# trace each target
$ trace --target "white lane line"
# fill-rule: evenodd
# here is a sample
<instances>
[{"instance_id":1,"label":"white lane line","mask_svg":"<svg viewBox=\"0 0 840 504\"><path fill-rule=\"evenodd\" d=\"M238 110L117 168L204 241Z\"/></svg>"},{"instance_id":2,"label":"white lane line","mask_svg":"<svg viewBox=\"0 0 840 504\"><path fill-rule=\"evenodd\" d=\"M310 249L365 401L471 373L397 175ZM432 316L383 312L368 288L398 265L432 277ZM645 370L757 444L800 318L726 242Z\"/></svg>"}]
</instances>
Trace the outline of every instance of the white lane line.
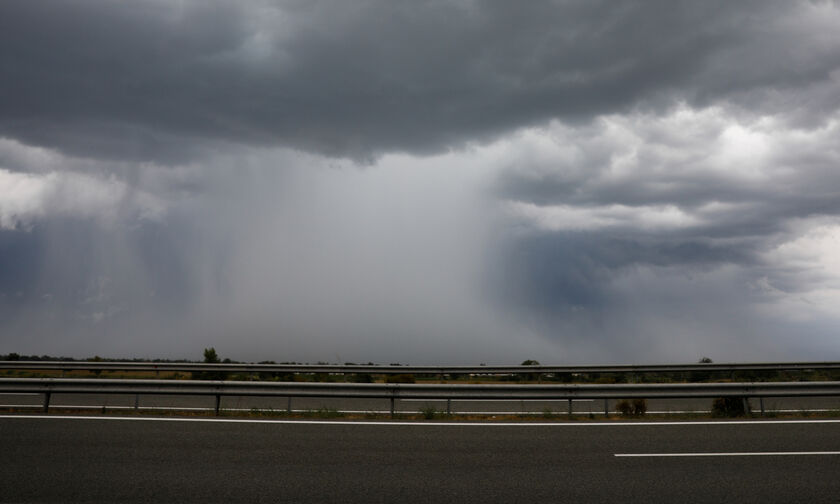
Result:
<instances>
[{"instance_id":1,"label":"white lane line","mask_svg":"<svg viewBox=\"0 0 840 504\"><path fill-rule=\"evenodd\" d=\"M108 410L130 410L137 409L141 410L178 411L214 411L213 407L146 406L139 407L120 405L69 405L51 404L50 409L70 409L81 410L100 409L104 407ZM456 410L451 413L457 415L496 416L510 416L519 415L542 416L546 412L538 411L474 411ZM233 408L223 407L221 411L236 412L287 412L287 408L262 408L258 407L248 408ZM648 414L655 415L680 414L709 414L709 410L670 410L668 411L649 411ZM337 412L348 414L389 414L391 410L337 410ZM0 405L0 408L31 409L42 409L43 404L8 404ZM590 415L603 416L603 411L573 411L572 416ZM567 411L557 410L551 412L551 415L560 418L568 415ZM417 410L404 410L397 409L395 413L404 414L417 414ZM314 409L293 409L292 413L300 413L318 411ZM833 410L790 410L794 412L812 412L831 411ZM610 414L619 415L615 411Z\"/></svg>"},{"instance_id":2,"label":"white lane line","mask_svg":"<svg viewBox=\"0 0 840 504\"><path fill-rule=\"evenodd\" d=\"M100 409L105 406L108 410L131 410L135 409L144 410L179 411L214 411L214 407L145 406L133 407L135 406L94 404L88 405L71 405L51 404L50 409ZM545 411L474 411L456 410L451 413L457 415L484 415L488 416L499 415L531 415L535 416L546 415ZM667 415L688 414L709 415L711 410L653 410L646 413L650 415ZM255 406L250 408L236 408L222 407L222 411L251 412L257 410L261 412L286 412L287 408L281 407L272 408ZM837 411L837 409L789 409L767 410L768 413L824 413ZM30 404L0 404L0 408L31 409L38 409L43 408L42 404L32 403ZM340 413L353 414L389 414L391 410L336 410ZM589 415L604 416L603 411L586 411L576 410L571 415L576 416ZM569 414L565 409L551 410L551 415L560 418ZM404 414L417 414L418 410L397 409L395 413ZM292 409L293 413L318 411L316 407L309 409ZM620 417L620 413L612 410L609 415Z\"/></svg>"},{"instance_id":3,"label":"white lane line","mask_svg":"<svg viewBox=\"0 0 840 504\"><path fill-rule=\"evenodd\" d=\"M731 425L749 425L756 426L786 424L825 424L840 423L838 419L754 421L709 421L687 422L536 422L411 422L394 421L298 420L211 418L157 417L84 416L65 415L0 415L0 420L52 419L67 420L137 421L190 422L276 424L340 425L377 426L453 426L504 427L623 427L646 426Z\"/></svg>"},{"instance_id":4,"label":"white lane line","mask_svg":"<svg viewBox=\"0 0 840 504\"><path fill-rule=\"evenodd\" d=\"M502 399L452 399L452 403L459 402L506 402L510 403L529 402L552 402L567 403L568 399L524 399L520 400ZM447 401L444 399L399 399L400 402L426 402L430 403L435 402L439 403ZM595 399L573 399L572 402L593 402Z\"/></svg>"},{"instance_id":5,"label":"white lane line","mask_svg":"<svg viewBox=\"0 0 840 504\"><path fill-rule=\"evenodd\" d=\"M820 455L840 455L840 451L817 451L815 452L746 452L692 453L648 453L626 454L614 454L615 457L723 457L756 456L797 456Z\"/></svg>"},{"instance_id":6,"label":"white lane line","mask_svg":"<svg viewBox=\"0 0 840 504\"><path fill-rule=\"evenodd\" d=\"M188 407L166 406L140 406L136 409L134 406L93 404L89 405L71 405L51 404L50 409L65 409L86 410L106 408L108 410L135 410L182 411L214 411L214 407ZM537 411L466 411L458 410L451 413L457 415L482 415L489 416L498 415L502 416L525 415L540 416L546 413ZM289 411L285 408L234 408L222 407L221 411L234 412L274 412L283 413ZM335 410L340 413L351 414L389 414L391 410ZM0 408L33 409L43 409L43 404L0 404ZM290 410L295 413L317 412L317 408L310 409L296 409ZM403 414L417 414L418 410L403 410L397 409L394 413ZM556 416L567 415L567 413L559 410L551 413ZM585 415L589 412L576 412L572 415ZM603 412L593 412L592 415L603 415ZM653 414L658 412L649 412Z\"/></svg>"}]
</instances>

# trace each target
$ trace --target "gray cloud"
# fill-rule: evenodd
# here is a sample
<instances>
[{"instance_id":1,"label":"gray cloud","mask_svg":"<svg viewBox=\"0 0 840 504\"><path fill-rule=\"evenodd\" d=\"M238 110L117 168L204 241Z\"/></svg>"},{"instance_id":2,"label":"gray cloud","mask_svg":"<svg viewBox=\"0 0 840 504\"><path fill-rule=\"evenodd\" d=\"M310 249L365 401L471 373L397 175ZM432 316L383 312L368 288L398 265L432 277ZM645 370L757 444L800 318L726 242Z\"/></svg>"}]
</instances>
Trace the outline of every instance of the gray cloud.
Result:
<instances>
[{"instance_id":1,"label":"gray cloud","mask_svg":"<svg viewBox=\"0 0 840 504\"><path fill-rule=\"evenodd\" d=\"M513 6L503 2L260 2L108 2L80 0L46 4L9 0L0 7L0 64L5 78L0 86L0 131L7 136L76 153L136 159L183 160L221 140L259 145L282 145L335 156L366 158L393 150L427 153L493 138L517 128L559 118L584 121L596 114L623 112L638 106L654 110L679 100L704 106L724 100L812 119L829 103L836 106L840 39L834 34L838 13L832 4L779 2L646 2L617 6L612 2L535 2Z\"/></svg>"},{"instance_id":2,"label":"gray cloud","mask_svg":"<svg viewBox=\"0 0 840 504\"><path fill-rule=\"evenodd\" d=\"M479 165L450 172L453 160L446 156L432 163L405 157L386 157L385 165L359 170L353 165L281 151L254 151L244 159L240 154L218 158L194 174L202 184L186 193L164 185L154 167L135 166L140 182L149 176L165 187L156 192L166 203L166 217L159 221L121 215L120 226L61 212L35 219L29 231L5 231L9 247L0 251L0 261L16 265L17 274L0 279L0 316L7 335L26 334L26 339L10 335L19 352L52 352L72 355L86 348L99 354L188 356L211 344L226 355L241 359L345 360L364 361L459 362L467 352L480 361L492 361L509 354L525 360L524 349L540 345L537 334L509 337L515 330L484 301L479 282L487 263L486 245L498 210L479 190L483 174ZM170 184L183 188L184 180L177 178Z\"/></svg>"},{"instance_id":3,"label":"gray cloud","mask_svg":"<svg viewBox=\"0 0 840 504\"><path fill-rule=\"evenodd\" d=\"M829 332L818 327L840 284L840 272L829 258L836 254L836 227L840 210L836 113L827 113L824 127L793 130L787 122L767 117L747 120L719 107L699 111L683 107L666 114L605 117L583 129L557 124L551 128L526 132L506 159L495 183L495 192L508 203L511 214L523 227L514 232L499 258L501 306L516 307L520 318L560 341L585 345L597 341L595 349L628 345L623 351L635 355L634 344L644 339L660 355L681 348L717 347L745 359L759 347L771 355L799 354L816 343L790 342L791 317L810 326L810 334L824 349ZM739 335L731 341L726 334Z\"/></svg>"},{"instance_id":4,"label":"gray cloud","mask_svg":"<svg viewBox=\"0 0 840 504\"><path fill-rule=\"evenodd\" d=\"M769 118L743 122L718 107L702 111L680 108L663 115L608 117L583 130L560 125L525 141L498 181L498 193L503 198L532 205L535 211L561 210L550 226L562 228L570 226L609 228L612 233L621 233L622 221L636 230L647 218L650 231L662 230L670 236L700 236L715 238L771 234L782 231L789 220L840 213L838 197L840 153L834 141L838 134L838 113L825 115L829 125L812 129L790 129L784 122ZM575 213L583 222L563 218L563 211Z\"/></svg>"}]
</instances>

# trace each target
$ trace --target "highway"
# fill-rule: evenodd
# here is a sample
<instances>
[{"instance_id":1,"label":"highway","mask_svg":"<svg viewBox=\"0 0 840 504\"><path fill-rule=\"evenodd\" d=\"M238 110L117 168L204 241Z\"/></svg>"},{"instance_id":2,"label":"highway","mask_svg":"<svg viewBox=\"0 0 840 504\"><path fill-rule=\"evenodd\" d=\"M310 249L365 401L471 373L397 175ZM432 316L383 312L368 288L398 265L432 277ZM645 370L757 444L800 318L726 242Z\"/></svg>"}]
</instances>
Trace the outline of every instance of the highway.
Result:
<instances>
[{"instance_id":1,"label":"highway","mask_svg":"<svg viewBox=\"0 0 840 504\"><path fill-rule=\"evenodd\" d=\"M658 423L597 422L530 424L353 423L349 422L253 421L230 419L158 419L143 417L67 417L51 416L0 416L0 502L443 502L476 503L499 502L837 502L840 488L840 420Z\"/></svg>"},{"instance_id":2,"label":"highway","mask_svg":"<svg viewBox=\"0 0 840 504\"><path fill-rule=\"evenodd\" d=\"M179 396L116 394L53 394L50 405L54 409L104 408L114 411L132 409L136 406L148 413L168 409L178 409L186 411L213 411L215 398L207 396ZM494 415L507 414L562 415L568 413L568 402L564 400L551 401L539 400L453 400L449 406L453 413ZM326 409L349 412L368 412L389 413L390 405L388 399L315 398L294 398L291 404L291 410L298 412ZM787 413L840 411L840 397L791 397L787 398L768 398L764 400L765 410ZM287 397L222 397L221 406L223 410L244 412L254 409L278 412L286 411L290 406ZM660 399L647 401L649 413L696 413L709 412L712 399ZM43 403L43 396L39 394L0 394L0 408L11 408L37 410ZM443 400L410 400L402 399L396 401L395 408L397 412L416 414L424 407L433 407L440 411L446 411L447 403ZM603 400L580 399L573 401L572 406L574 415L602 415L604 411ZM758 398L751 398L750 403L755 412L761 411ZM609 407L611 412L615 413L615 401L610 400Z\"/></svg>"}]
</instances>

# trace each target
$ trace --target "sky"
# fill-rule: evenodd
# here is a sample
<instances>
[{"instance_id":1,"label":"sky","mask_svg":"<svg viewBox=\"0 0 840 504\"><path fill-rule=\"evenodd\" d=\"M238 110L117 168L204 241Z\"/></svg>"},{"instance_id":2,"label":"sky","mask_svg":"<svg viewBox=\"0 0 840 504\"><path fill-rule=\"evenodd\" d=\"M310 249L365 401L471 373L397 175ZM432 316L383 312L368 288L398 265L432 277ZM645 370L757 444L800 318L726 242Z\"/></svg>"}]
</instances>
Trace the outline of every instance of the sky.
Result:
<instances>
[{"instance_id":1,"label":"sky","mask_svg":"<svg viewBox=\"0 0 840 504\"><path fill-rule=\"evenodd\" d=\"M530 358L545 364L690 363L706 356L717 362L840 360L840 3L829 1L725 1L277 0L69 0L60 2L4 0L0 4L0 353L200 359L207 346L234 360L435 364L515 364Z\"/></svg>"}]
</instances>

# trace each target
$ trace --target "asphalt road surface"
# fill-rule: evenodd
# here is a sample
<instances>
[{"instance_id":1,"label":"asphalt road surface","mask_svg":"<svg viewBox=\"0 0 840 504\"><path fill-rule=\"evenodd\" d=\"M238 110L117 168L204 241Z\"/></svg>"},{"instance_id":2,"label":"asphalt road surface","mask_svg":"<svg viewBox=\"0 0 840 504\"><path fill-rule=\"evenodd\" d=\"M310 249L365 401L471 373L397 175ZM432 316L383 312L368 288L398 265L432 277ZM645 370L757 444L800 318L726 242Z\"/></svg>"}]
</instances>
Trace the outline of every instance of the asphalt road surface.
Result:
<instances>
[{"instance_id":1,"label":"asphalt road surface","mask_svg":"<svg viewBox=\"0 0 840 504\"><path fill-rule=\"evenodd\" d=\"M840 421L767 422L625 423L490 424L265 422L226 419L70 418L50 417L0 416L0 502L394 502L456 502L460 504L498 502L837 502L840 496Z\"/></svg>"}]
</instances>

